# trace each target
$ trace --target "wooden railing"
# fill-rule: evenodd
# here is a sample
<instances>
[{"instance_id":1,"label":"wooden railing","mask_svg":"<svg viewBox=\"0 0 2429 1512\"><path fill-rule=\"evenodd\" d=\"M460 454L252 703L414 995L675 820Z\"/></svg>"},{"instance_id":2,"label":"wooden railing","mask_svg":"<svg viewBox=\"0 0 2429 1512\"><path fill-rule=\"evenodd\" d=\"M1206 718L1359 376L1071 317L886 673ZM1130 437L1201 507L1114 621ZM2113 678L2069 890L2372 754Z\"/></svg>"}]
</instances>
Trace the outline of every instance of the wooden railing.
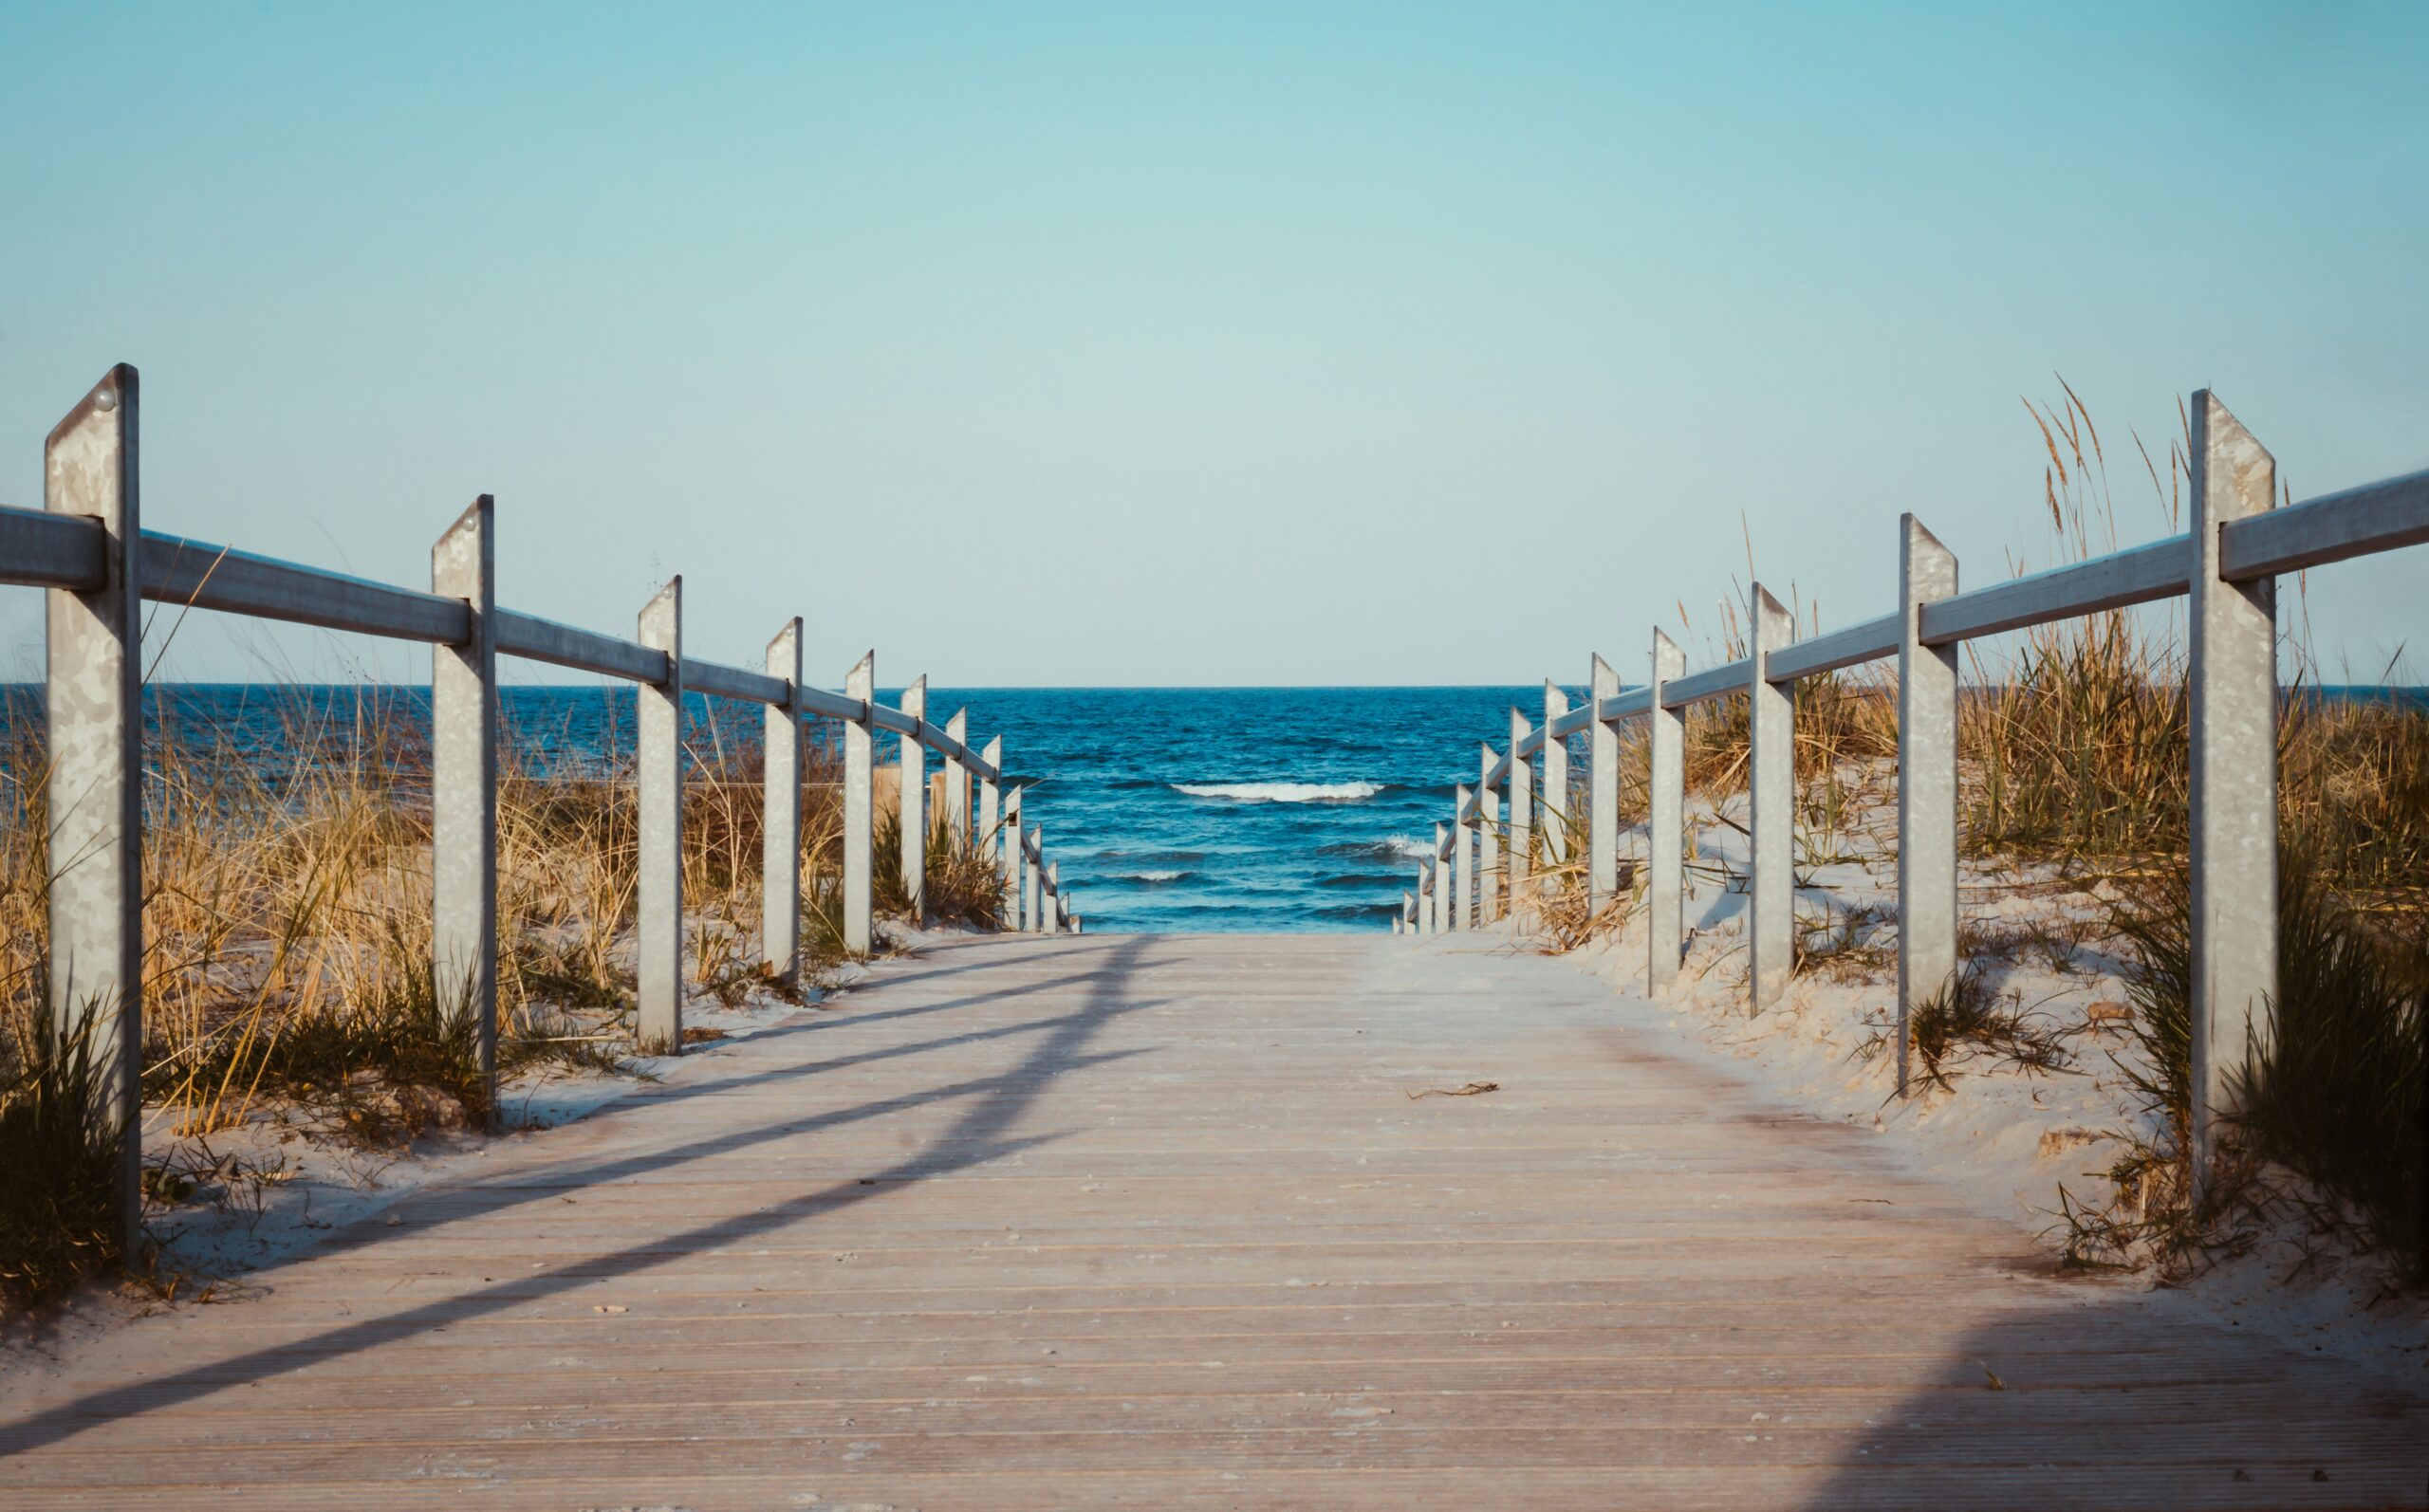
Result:
<instances>
[{"instance_id":1,"label":"wooden railing","mask_svg":"<svg viewBox=\"0 0 2429 1512\"><path fill-rule=\"evenodd\" d=\"M852 667L842 696L804 683L801 618L785 623L757 671L696 658L683 645L681 579L673 579L641 609L632 641L523 614L495 603L495 505L483 494L434 544L430 592L375 582L140 528L137 372L121 364L85 396L46 441L46 510L0 507L0 581L46 588L48 987L54 1022L93 1045L121 1156L121 1216L130 1243L139 1229L141 1022L140 601L150 599L432 645L433 973L437 1002L473 1019L483 1076L494 1083L497 990L496 872L499 656L519 657L634 682L638 700L637 1048L677 1054L682 1045L683 961L681 707L687 691L766 707L763 965L788 985L797 978L801 945L801 813L804 720L833 720L844 729L843 934L852 952L873 948L873 734L882 728L902 736L899 796L903 891L923 913L929 750L943 760L949 834L971 837L971 780L977 781L976 840L1002 868L1007 926L1033 931L1080 928L1035 825L1022 829L1022 789L1004 787L1001 737L973 752L959 710L941 726L927 717L925 677L911 685L899 710L875 701L873 651Z\"/></svg>"},{"instance_id":2,"label":"wooden railing","mask_svg":"<svg viewBox=\"0 0 2429 1512\"><path fill-rule=\"evenodd\" d=\"M1957 647L1966 640L2169 598L2190 597L2192 1010L2195 1171L2206 1171L2231 1070L2268 1030L2264 1005L2278 988L2275 578L2304 568L2429 541L2429 470L2278 508L2274 460L2212 394L2194 395L2190 453L2193 528L2185 534L1960 594L1956 558L1910 513L1900 523L1901 609L1856 625L1797 640L1792 617L1760 582L1752 585L1750 655L1690 675L1678 647L1654 629L1647 685L1625 692L1604 657L1591 657L1586 700L1577 708L1549 681L1540 726L1512 709L1506 752L1484 747L1475 786L1462 785L1393 928L1432 934L1495 921L1505 911L1496 884L1505 877L1513 902L1536 854L1562 863L1573 829L1583 827L1587 905L1599 912L1619 890L1619 730L1629 719L1647 719L1646 991L1658 997L1673 989L1685 949L1683 711L1697 702L1740 693L1749 696L1750 1002L1766 1006L1786 987L1792 959L1792 688L1796 680L1893 656L1898 660L1898 1086L1908 1087L1912 1011L1957 971ZM1587 750L1582 826L1570 816L1569 741L1583 733Z\"/></svg>"}]
</instances>

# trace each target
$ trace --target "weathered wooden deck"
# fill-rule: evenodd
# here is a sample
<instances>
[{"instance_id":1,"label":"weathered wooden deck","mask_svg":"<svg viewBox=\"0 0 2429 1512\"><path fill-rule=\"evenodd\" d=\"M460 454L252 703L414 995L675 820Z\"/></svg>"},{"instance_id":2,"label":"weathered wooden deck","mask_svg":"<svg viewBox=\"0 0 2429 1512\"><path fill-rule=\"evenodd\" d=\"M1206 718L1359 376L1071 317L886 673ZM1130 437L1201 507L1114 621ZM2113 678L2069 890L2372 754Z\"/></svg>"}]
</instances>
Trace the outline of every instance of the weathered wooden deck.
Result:
<instances>
[{"instance_id":1,"label":"weathered wooden deck","mask_svg":"<svg viewBox=\"0 0 2429 1512\"><path fill-rule=\"evenodd\" d=\"M87 1351L61 1378L0 1394L0 1503L9 1507L1073 1507L2420 1505L2429 1461L2422 1400L2114 1286L2055 1282L2016 1234L1893 1169L1870 1136L1803 1118L1663 1048L1600 987L1560 963L1385 937L1100 937L988 940L938 950L828 1011L704 1056L588 1122L500 1145L478 1178L426 1192L267 1277L269 1296L141 1322ZM1408 1090L1497 1080L1491 1096L1409 1099Z\"/></svg>"}]
</instances>

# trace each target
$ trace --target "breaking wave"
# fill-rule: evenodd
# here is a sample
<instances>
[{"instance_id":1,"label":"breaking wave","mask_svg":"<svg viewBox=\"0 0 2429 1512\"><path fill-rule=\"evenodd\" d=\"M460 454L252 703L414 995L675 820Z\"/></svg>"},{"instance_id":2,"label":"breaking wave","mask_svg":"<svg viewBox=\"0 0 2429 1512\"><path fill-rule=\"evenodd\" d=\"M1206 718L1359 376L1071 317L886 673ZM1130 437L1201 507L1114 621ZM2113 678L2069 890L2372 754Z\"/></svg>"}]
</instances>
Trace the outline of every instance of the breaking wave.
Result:
<instances>
[{"instance_id":1,"label":"breaking wave","mask_svg":"<svg viewBox=\"0 0 2429 1512\"><path fill-rule=\"evenodd\" d=\"M1242 802L1347 802L1366 801L1382 791L1382 784L1362 782L1324 784L1308 783L1271 782L1226 784L1173 784L1174 790L1188 796Z\"/></svg>"}]
</instances>

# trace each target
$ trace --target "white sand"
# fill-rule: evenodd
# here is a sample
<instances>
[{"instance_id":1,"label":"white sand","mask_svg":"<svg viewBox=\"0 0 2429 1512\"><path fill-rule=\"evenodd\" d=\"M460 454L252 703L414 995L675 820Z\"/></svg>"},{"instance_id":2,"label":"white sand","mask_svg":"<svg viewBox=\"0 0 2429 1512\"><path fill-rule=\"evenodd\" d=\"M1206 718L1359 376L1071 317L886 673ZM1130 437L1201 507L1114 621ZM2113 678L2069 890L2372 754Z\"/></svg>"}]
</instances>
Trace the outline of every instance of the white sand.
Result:
<instances>
[{"instance_id":1,"label":"white sand","mask_svg":"<svg viewBox=\"0 0 2429 1512\"><path fill-rule=\"evenodd\" d=\"M1643 915L1571 953L1570 960L1611 984L1623 1022L1718 1064L1812 1115L1876 1130L1912 1171L1942 1181L1973 1205L2043 1239L2055 1263L2063 1244L2059 1187L2100 1207L2113 1195L2105 1171L2126 1148L2109 1134L2156 1133L2117 1062L2138 1063L2131 1035L2116 1028L2068 1039L2074 1071L2050 1076L1979 1060L1951 1067L1951 1085L1896 1098L1894 1062L1885 1053L1865 1060L1858 1049L1895 1012L1895 860L1884 839L1895 819L1876 796L1826 849L1855 857L1814 866L1800 912L1878 907L1886 920L1868 934L1883 961L1844 983L1816 972L1794 978L1777 1006L1751 1017L1746 1008L1745 894L1691 869L1685 915L1693 939L1675 999L1660 1005L1645 999ZM2429 1297L2379 1301L2383 1267L2290 1219L2271 1227L2249 1254L2167 1288L2148 1271L2105 1283L2175 1292L2164 1300L2264 1331L2291 1344L2420 1376L2429 1368ZM2123 963L2105 952L2095 931L2063 972L2030 950L1992 977L2060 1027L2081 1030L2093 1002L2124 1003ZM1959 878L1965 919L2006 926L2105 916L2100 897L2056 886L2054 875L1965 868ZM1690 864L1744 874L1747 840L1697 804L1689 821L1703 854ZM1524 949L1541 945L1507 925L1499 931ZM1743 798L1723 805L1730 820L1745 822ZM2303 1276L2292 1275L2308 1252L2315 1258ZM1628 838L1643 855L1644 831Z\"/></svg>"}]
</instances>

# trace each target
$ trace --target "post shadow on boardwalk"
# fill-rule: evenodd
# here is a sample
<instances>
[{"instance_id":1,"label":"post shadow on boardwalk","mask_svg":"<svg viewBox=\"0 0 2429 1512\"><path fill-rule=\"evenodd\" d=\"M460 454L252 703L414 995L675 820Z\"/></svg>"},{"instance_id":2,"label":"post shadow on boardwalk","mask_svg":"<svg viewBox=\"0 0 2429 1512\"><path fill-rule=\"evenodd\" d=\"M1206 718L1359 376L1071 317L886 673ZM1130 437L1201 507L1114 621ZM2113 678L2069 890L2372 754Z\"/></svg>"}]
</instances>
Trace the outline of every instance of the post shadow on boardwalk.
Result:
<instances>
[{"instance_id":1,"label":"post shadow on boardwalk","mask_svg":"<svg viewBox=\"0 0 2429 1512\"><path fill-rule=\"evenodd\" d=\"M471 1196L476 1201L427 1226L438 1227L463 1217L480 1216L572 1188L591 1186L695 1156L721 1153L783 1135L856 1122L929 1103L971 1095L999 1079L990 1078L949 1083L911 1094L769 1125L752 1133L626 1160L596 1165L579 1157L529 1167L506 1177L440 1186L409 1200L402 1208L412 1211L444 1196ZM1034 1020L773 1068L649 1089L625 1105L639 1116L677 1102L796 1081L843 1069L991 1041L1049 1032L1059 1020ZM762 1047L825 1027L881 1023L1025 997L1043 991L1130 975L1126 967L1113 972L1093 970L1040 980L1010 989L841 1019L801 1021L750 1037ZM374 1245L385 1235L365 1225L356 1225L318 1245L324 1252ZM1122 1060L1135 1051L1089 1060ZM1159 1005L1150 1002L1128 1005L1130 1008Z\"/></svg>"},{"instance_id":2,"label":"post shadow on boardwalk","mask_svg":"<svg viewBox=\"0 0 2429 1512\"><path fill-rule=\"evenodd\" d=\"M2308 1355L2233 1323L2154 1316L2147 1298L2111 1280L2067 1283L2109 1290L2112 1300L2024 1307L1953 1338L1933 1381L1837 1433L1828 1478L1802 1507L1838 1512L1895 1505L2047 1512L2059 1507L2429 1506L2429 1397L2389 1380L2368 1383L2345 1363ZM2283 1411L2282 1407L2341 1406L2334 1432L2324 1435L2315 1411ZM2062 1320L2079 1347L2052 1351L2053 1319Z\"/></svg>"},{"instance_id":3,"label":"post shadow on boardwalk","mask_svg":"<svg viewBox=\"0 0 2429 1512\"><path fill-rule=\"evenodd\" d=\"M829 1128L934 1102L971 1097L971 1104L925 1146L874 1171L849 1171L831 1182L743 1214L659 1236L609 1254L578 1258L559 1266L440 1298L390 1317L363 1320L169 1375L91 1392L0 1429L0 1457L41 1447L136 1410L184 1401L284 1373L295 1367L412 1337L429 1329L620 1277L640 1274L695 1253L718 1248L886 1195L895 1184L965 1170L1053 1142L1061 1133L1014 1135L1011 1130L1050 1081L1066 1073L1147 1053L1143 1050L1088 1052L1086 1047L1107 1024L1125 1015L1161 1005L1161 1000L1132 1000L1127 990L1154 940L1133 935L1103 948L1092 941L1068 953L1100 952L1108 965L1079 978L1090 984L1083 1005L1067 1013L1017 1027L1045 1035L1017 1063L1003 1072L867 1104L755 1128L577 1171L581 1184L595 1185L675 1167L776 1138ZM473 1192L492 1199L455 1218L524 1205L561 1189L461 1188L431 1196ZM811 1067L791 1068L677 1092L689 1096L806 1075ZM378 1244L378 1230L359 1223L322 1252Z\"/></svg>"}]
</instances>

